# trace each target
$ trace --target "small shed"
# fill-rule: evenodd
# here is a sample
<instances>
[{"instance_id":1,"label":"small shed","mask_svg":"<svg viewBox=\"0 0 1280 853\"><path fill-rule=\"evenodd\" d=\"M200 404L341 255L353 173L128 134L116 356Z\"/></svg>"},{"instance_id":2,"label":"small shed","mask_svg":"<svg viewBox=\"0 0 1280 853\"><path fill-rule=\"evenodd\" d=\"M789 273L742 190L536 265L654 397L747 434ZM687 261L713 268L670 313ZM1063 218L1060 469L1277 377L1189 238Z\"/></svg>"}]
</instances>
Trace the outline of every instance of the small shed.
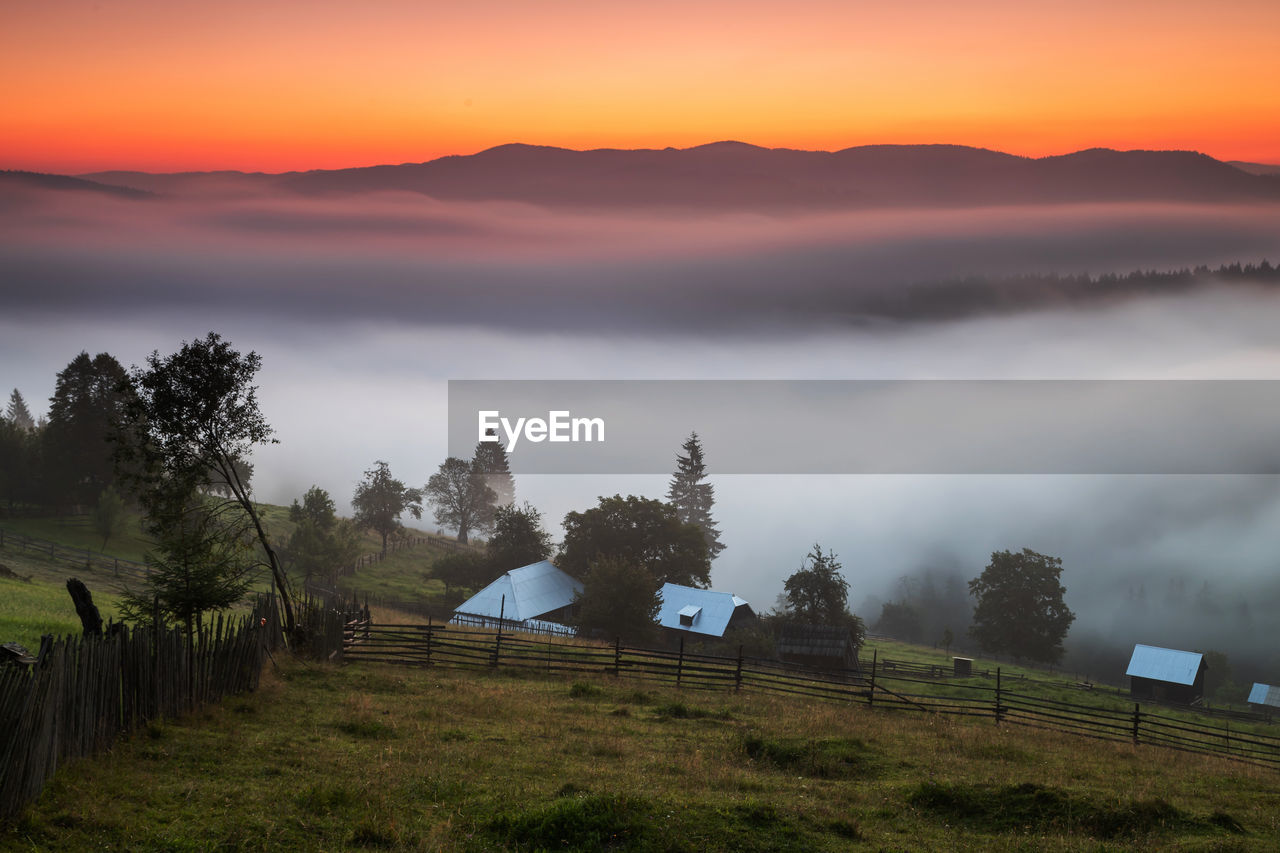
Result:
<instances>
[{"instance_id":1,"label":"small shed","mask_svg":"<svg viewBox=\"0 0 1280 853\"><path fill-rule=\"evenodd\" d=\"M1208 667L1200 653L1190 652L1136 644L1126 674L1131 678L1131 694L1132 698L1186 704L1193 704L1204 697L1204 677Z\"/></svg>"},{"instance_id":2,"label":"small shed","mask_svg":"<svg viewBox=\"0 0 1280 853\"><path fill-rule=\"evenodd\" d=\"M854 642L852 632L846 627L839 626L787 623L782 626L777 642L777 652L784 661L825 669L858 669L858 647Z\"/></svg>"},{"instance_id":3,"label":"small shed","mask_svg":"<svg viewBox=\"0 0 1280 853\"><path fill-rule=\"evenodd\" d=\"M659 624L668 631L721 638L729 628L754 622L756 617L747 601L730 593L665 583L659 592L662 603L658 617Z\"/></svg>"},{"instance_id":4,"label":"small shed","mask_svg":"<svg viewBox=\"0 0 1280 853\"><path fill-rule=\"evenodd\" d=\"M1247 701L1250 705L1261 706L1264 711L1270 713L1272 709L1280 708L1280 687L1273 686L1261 683L1254 683Z\"/></svg>"},{"instance_id":5,"label":"small shed","mask_svg":"<svg viewBox=\"0 0 1280 853\"><path fill-rule=\"evenodd\" d=\"M546 560L504 573L455 609L453 622L460 624L470 624L497 627L500 621L505 626L526 624L530 629L546 633L551 628L569 617L575 597L582 592L582 584Z\"/></svg>"}]
</instances>

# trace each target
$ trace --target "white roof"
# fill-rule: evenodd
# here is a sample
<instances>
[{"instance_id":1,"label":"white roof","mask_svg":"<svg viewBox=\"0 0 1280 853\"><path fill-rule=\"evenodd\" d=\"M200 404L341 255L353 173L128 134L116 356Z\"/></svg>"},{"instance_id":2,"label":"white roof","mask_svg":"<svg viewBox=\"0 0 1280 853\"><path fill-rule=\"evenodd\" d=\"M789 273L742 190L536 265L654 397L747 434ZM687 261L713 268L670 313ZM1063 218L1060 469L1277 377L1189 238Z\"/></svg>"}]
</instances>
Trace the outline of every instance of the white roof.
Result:
<instances>
[{"instance_id":1,"label":"white roof","mask_svg":"<svg viewBox=\"0 0 1280 853\"><path fill-rule=\"evenodd\" d=\"M1126 674L1126 675L1185 685L1193 685L1198 674L1202 661L1202 654L1136 644Z\"/></svg>"},{"instance_id":2,"label":"white roof","mask_svg":"<svg viewBox=\"0 0 1280 853\"><path fill-rule=\"evenodd\" d=\"M455 613L461 613L517 621L533 619L571 604L576 594L580 594L583 588L582 584L547 561L543 561L506 572L455 609Z\"/></svg>"},{"instance_id":3,"label":"white roof","mask_svg":"<svg viewBox=\"0 0 1280 853\"><path fill-rule=\"evenodd\" d=\"M711 636L722 636L737 608L744 607L751 613L749 605L744 599L730 593L695 588L666 583L659 592L662 602L658 618L659 623L665 627ZM681 625L680 615L692 616L692 625Z\"/></svg>"},{"instance_id":4,"label":"white roof","mask_svg":"<svg viewBox=\"0 0 1280 853\"><path fill-rule=\"evenodd\" d=\"M1249 704L1266 705L1274 707L1280 707L1280 688L1261 683L1254 683L1248 699Z\"/></svg>"}]
</instances>

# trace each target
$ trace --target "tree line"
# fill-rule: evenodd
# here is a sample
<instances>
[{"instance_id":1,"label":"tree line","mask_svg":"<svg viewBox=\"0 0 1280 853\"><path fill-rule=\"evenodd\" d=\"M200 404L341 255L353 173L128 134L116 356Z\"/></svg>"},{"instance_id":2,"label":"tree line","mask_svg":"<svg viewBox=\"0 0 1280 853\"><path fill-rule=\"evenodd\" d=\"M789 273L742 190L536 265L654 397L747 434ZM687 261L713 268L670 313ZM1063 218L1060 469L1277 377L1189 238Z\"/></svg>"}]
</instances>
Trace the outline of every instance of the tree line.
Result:
<instances>
[{"instance_id":1,"label":"tree line","mask_svg":"<svg viewBox=\"0 0 1280 853\"><path fill-rule=\"evenodd\" d=\"M258 405L254 380L262 361L256 353L241 354L213 331L166 357L153 351L143 366L126 371L110 354L79 354L58 374L47 420L37 421L16 389L0 422L0 498L6 505L63 512L92 507L108 540L128 501L139 509L152 545L147 556L154 570L144 588L127 593L123 611L135 620L164 619L198 632L205 612L227 608L242 598L259 570L267 571L280 598L286 631L295 629L289 572L332 579L355 559L362 531L379 534L384 555L405 514L421 519L425 503L462 544L478 533L490 536L484 547L439 558L430 572L450 591L475 590L514 568L549 558L584 585L573 616L577 628L642 639L653 632L663 583L708 588L712 561L726 548L713 516L714 493L697 432L681 445L665 501L630 495L601 496L594 507L565 514L563 540L555 548L539 511L527 502L516 505L515 484L504 448L496 441L479 441L471 459L446 458L422 488L408 486L381 459L365 472L352 497L353 518L339 519L332 496L315 485L288 507L293 532L282 544L274 542L252 497L252 451L277 440ZM1074 617L1062 602L1061 561L1024 549L1021 553L1001 552L967 590L977 601L969 634L984 648L1049 662L1062 656L1062 639ZM848 584L837 556L816 544L790 576L771 619L846 626L860 637L863 623L848 610ZM893 615L888 604L879 624Z\"/></svg>"}]
</instances>

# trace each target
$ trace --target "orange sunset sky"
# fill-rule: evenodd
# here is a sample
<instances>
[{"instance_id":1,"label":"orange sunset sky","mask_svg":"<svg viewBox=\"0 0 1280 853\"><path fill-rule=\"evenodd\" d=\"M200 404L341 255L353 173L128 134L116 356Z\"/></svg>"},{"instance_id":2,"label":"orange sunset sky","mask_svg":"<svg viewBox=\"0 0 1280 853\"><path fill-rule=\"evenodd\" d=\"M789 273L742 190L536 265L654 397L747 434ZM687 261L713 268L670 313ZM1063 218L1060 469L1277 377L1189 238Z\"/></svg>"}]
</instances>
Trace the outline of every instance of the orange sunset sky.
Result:
<instances>
[{"instance_id":1,"label":"orange sunset sky","mask_svg":"<svg viewBox=\"0 0 1280 853\"><path fill-rule=\"evenodd\" d=\"M1090 147L1195 149L1221 159L1280 163L1280 1L1260 0L1125 2L1121 0L999 0L883 3L759 0L481 0L447 3L401 0L303 2L146 0L136 2L0 0L0 168L72 173L109 168L291 170L419 161L515 141L580 148L689 146L727 138L773 147L835 149L870 143L958 143L1040 157Z\"/></svg>"}]
</instances>

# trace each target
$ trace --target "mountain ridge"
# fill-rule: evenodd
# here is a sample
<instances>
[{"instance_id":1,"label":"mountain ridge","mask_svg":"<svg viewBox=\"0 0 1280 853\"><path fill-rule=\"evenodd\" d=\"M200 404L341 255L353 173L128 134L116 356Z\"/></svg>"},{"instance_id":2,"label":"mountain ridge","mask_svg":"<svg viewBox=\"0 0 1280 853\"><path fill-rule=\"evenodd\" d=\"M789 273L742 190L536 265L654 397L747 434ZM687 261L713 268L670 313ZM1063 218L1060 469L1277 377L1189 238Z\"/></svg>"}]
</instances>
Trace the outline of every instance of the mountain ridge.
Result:
<instances>
[{"instance_id":1,"label":"mountain ridge","mask_svg":"<svg viewBox=\"0 0 1280 853\"><path fill-rule=\"evenodd\" d=\"M467 155L451 155L423 162L267 174L230 171L161 174L116 171L81 174L80 179L160 193L202 190L217 186L281 190L305 196L407 191L453 201L515 201L550 207L607 208L620 206L739 209L998 205L1108 201L1172 201L1205 202L1280 201L1280 178L1250 172L1194 151L1090 149L1035 159L982 148L945 144L856 146L835 151L765 148L729 139L681 149L574 149L511 142Z\"/></svg>"}]
</instances>

